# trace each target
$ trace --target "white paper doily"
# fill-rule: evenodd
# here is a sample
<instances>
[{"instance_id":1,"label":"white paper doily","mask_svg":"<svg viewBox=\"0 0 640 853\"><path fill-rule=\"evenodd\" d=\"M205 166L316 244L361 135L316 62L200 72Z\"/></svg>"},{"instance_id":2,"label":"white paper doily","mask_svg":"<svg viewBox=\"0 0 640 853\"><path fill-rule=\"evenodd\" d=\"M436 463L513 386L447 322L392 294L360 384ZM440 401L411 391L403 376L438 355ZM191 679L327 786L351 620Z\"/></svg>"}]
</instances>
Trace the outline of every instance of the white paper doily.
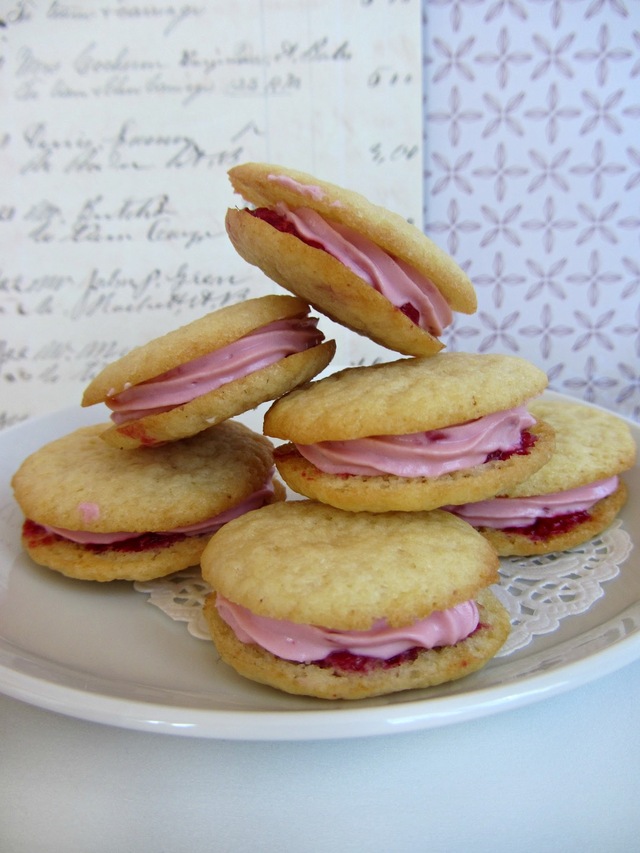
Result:
<instances>
[{"instance_id":1,"label":"white paper doily","mask_svg":"<svg viewBox=\"0 0 640 853\"><path fill-rule=\"evenodd\" d=\"M500 569L501 583L492 588L510 614L513 631L497 657L504 657L529 644L533 638L556 630L561 620L587 611L604 593L603 584L617 576L632 547L630 538L618 519L605 532L577 548L540 557L502 558ZM199 568L195 567L164 578L133 584L136 590L149 596L148 601L174 620L185 622L189 633L197 639L211 640L202 611L203 601L210 588L202 579Z\"/></svg>"}]
</instances>

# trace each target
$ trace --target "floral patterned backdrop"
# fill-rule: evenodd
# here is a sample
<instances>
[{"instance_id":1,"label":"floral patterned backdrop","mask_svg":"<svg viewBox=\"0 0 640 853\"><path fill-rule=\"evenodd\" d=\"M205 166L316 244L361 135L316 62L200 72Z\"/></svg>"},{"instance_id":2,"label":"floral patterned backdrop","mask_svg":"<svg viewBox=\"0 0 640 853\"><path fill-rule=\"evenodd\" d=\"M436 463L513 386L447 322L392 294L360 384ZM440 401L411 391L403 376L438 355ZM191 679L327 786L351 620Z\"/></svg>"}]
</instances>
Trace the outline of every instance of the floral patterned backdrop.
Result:
<instances>
[{"instance_id":1,"label":"floral patterned backdrop","mask_svg":"<svg viewBox=\"0 0 640 853\"><path fill-rule=\"evenodd\" d=\"M515 353L532 361L547 371L551 389L599 404L640 421L640 2L636 0L423 0L425 185L424 218L426 232L452 254L474 280L480 305L475 316L459 315L446 337L448 350Z\"/></svg>"}]
</instances>

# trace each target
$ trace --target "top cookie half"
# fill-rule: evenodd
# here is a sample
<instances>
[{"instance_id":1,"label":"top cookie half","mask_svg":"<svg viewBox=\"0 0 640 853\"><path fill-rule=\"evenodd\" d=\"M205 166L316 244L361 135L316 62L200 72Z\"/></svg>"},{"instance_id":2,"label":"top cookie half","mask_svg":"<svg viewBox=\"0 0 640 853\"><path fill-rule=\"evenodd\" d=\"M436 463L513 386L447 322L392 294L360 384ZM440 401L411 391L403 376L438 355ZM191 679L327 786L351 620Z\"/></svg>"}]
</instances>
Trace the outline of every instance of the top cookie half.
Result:
<instances>
[{"instance_id":1,"label":"top cookie half","mask_svg":"<svg viewBox=\"0 0 640 853\"><path fill-rule=\"evenodd\" d=\"M134 349L117 361L107 365L85 390L82 401L83 406L104 402L112 411L113 426L103 432L103 439L114 446L125 449L141 446L152 446L187 437L278 397L310 379L326 367L335 353L335 342L324 340L324 335L316 326L317 318L308 316L309 305L299 298L288 295L267 295L224 307Z\"/></svg>"},{"instance_id":2,"label":"top cookie half","mask_svg":"<svg viewBox=\"0 0 640 853\"><path fill-rule=\"evenodd\" d=\"M512 488L508 493L508 497L528 497L555 493L581 487L620 474L634 466L637 455L637 449L628 424L621 418L610 412L578 402L542 399L531 402L530 410L535 417L549 423L555 431L556 441L555 451L549 462L525 481Z\"/></svg>"},{"instance_id":3,"label":"top cookie half","mask_svg":"<svg viewBox=\"0 0 640 853\"><path fill-rule=\"evenodd\" d=\"M408 355L433 355L444 346L439 339L442 328L450 323L452 312L473 313L478 306L473 284L452 258L403 217L369 201L364 196L298 171L264 163L245 163L230 170L229 175L234 190L253 207L227 211L226 228L233 245L244 259L262 269L269 277L339 323L392 350Z\"/></svg>"},{"instance_id":4,"label":"top cookie half","mask_svg":"<svg viewBox=\"0 0 640 853\"><path fill-rule=\"evenodd\" d=\"M548 382L546 374L530 362L519 357L499 354L476 354L456 352L439 354L433 357L405 359L363 367L348 368L294 390L272 405L265 415L264 432L270 436L300 443L352 439L383 434L399 435L441 428L467 422L489 414L525 404L544 390Z\"/></svg>"}]
</instances>

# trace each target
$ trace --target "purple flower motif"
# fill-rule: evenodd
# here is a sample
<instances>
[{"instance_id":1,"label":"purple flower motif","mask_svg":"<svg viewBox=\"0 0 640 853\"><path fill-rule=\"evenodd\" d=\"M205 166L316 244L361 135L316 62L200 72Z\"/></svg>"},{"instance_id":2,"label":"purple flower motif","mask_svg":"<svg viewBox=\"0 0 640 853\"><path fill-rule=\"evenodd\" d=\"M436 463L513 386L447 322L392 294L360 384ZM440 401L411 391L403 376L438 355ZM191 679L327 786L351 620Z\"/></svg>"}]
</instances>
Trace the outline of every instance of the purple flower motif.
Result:
<instances>
[{"instance_id":1,"label":"purple flower motif","mask_svg":"<svg viewBox=\"0 0 640 853\"><path fill-rule=\"evenodd\" d=\"M483 95L483 99L488 109L493 115L486 124L482 134L484 139L495 132L503 126L511 131L518 136L522 136L524 133L523 125L513 116L514 111L519 107L525 96L525 92L519 92L507 101L503 108L500 103L492 94L488 93Z\"/></svg>"},{"instance_id":2,"label":"purple flower motif","mask_svg":"<svg viewBox=\"0 0 640 853\"><path fill-rule=\"evenodd\" d=\"M640 151L634 148L630 147L627 150L628 157L633 164L638 167L638 171L633 174L626 183L624 189L629 190L635 189L640 183Z\"/></svg>"},{"instance_id":3,"label":"purple flower motif","mask_svg":"<svg viewBox=\"0 0 640 853\"><path fill-rule=\"evenodd\" d=\"M526 20L528 16L524 7L516 0L497 0L493 4L487 11L484 18L485 22L491 22L506 9L512 12L516 18L522 21Z\"/></svg>"},{"instance_id":4,"label":"purple flower motif","mask_svg":"<svg viewBox=\"0 0 640 853\"><path fill-rule=\"evenodd\" d=\"M617 226L620 228L635 230L640 228L640 217L634 216L628 216L630 217L625 217L617 222Z\"/></svg>"},{"instance_id":5,"label":"purple flower motif","mask_svg":"<svg viewBox=\"0 0 640 853\"><path fill-rule=\"evenodd\" d=\"M628 12L622 0L592 0L592 1L585 14L585 18L589 19L593 17L608 5L610 6L612 11L624 18L628 17Z\"/></svg>"},{"instance_id":6,"label":"purple flower motif","mask_svg":"<svg viewBox=\"0 0 640 853\"><path fill-rule=\"evenodd\" d=\"M529 220L523 223L523 228L527 230L536 231L541 231L543 236L543 244L544 248L547 253L553 251L556 231L565 231L575 227L577 223L575 221L561 218L556 218L555 213L555 202L553 197L549 196L545 201L543 208L543 218L538 220Z\"/></svg>"},{"instance_id":7,"label":"purple flower motif","mask_svg":"<svg viewBox=\"0 0 640 853\"><path fill-rule=\"evenodd\" d=\"M562 18L562 0L536 0L536 2L542 3L546 2L550 2L551 6L550 12L551 14L551 22L554 28L556 28L560 25Z\"/></svg>"},{"instance_id":8,"label":"purple flower motif","mask_svg":"<svg viewBox=\"0 0 640 853\"><path fill-rule=\"evenodd\" d=\"M557 154L547 163L542 153L535 150L530 150L529 155L531 159L537 167L539 171L527 188L528 192L533 192L537 190L548 180L557 188L565 191L569 191L569 185L564 177L563 168L570 153L570 149L566 148Z\"/></svg>"},{"instance_id":9,"label":"purple flower motif","mask_svg":"<svg viewBox=\"0 0 640 853\"><path fill-rule=\"evenodd\" d=\"M630 73L630 77L634 77L640 75L640 60L638 60L632 68ZM632 37L638 48L640 49L640 31L635 31L632 33Z\"/></svg>"},{"instance_id":10,"label":"purple flower motif","mask_svg":"<svg viewBox=\"0 0 640 853\"><path fill-rule=\"evenodd\" d=\"M526 265L529 271L537 278L525 294L525 300L529 301L537 296L546 288L553 294L560 299L565 299L566 295L562 286L558 283L557 278L567 264L567 259L563 258L556 262L546 271L535 261L527 258Z\"/></svg>"},{"instance_id":11,"label":"purple flower motif","mask_svg":"<svg viewBox=\"0 0 640 853\"><path fill-rule=\"evenodd\" d=\"M433 43L436 51L444 60L435 73L433 77L433 83L440 83L450 72L456 71L466 80L470 82L475 79L474 75L469 65L464 61L475 41L475 37L470 37L463 42L457 49L453 49L440 38L434 38Z\"/></svg>"},{"instance_id":12,"label":"purple flower motif","mask_svg":"<svg viewBox=\"0 0 640 853\"><path fill-rule=\"evenodd\" d=\"M640 398L640 371L631 365L623 363L619 363L617 367L627 383L620 391L615 401L618 404L627 403L636 393ZM636 404L632 411L632 416L640 421L640 404Z\"/></svg>"},{"instance_id":13,"label":"purple flower motif","mask_svg":"<svg viewBox=\"0 0 640 853\"><path fill-rule=\"evenodd\" d=\"M534 44L543 55L543 59L534 67L531 77L532 80L537 80L552 68L556 70L563 76L570 79L574 76L571 68L562 56L568 49L571 45L575 37L575 33L570 33L561 39L555 48L550 45L548 41L538 34L534 34L532 37Z\"/></svg>"},{"instance_id":14,"label":"purple flower motif","mask_svg":"<svg viewBox=\"0 0 640 853\"><path fill-rule=\"evenodd\" d=\"M573 312L579 324L587 331L576 339L572 347L572 351L579 351L592 342L598 343L608 351L612 351L614 348L613 344L608 336L602 330L610 323L614 316L615 311L611 310L606 312L598 318L594 320L589 316L580 311Z\"/></svg>"},{"instance_id":15,"label":"purple flower motif","mask_svg":"<svg viewBox=\"0 0 640 853\"><path fill-rule=\"evenodd\" d=\"M602 24L598 33L597 41L597 45L595 49L587 49L576 52L575 58L581 61L596 62L596 79L599 85L605 85L607 81L609 69L609 62L622 60L628 58L632 55L631 51L621 48L611 48L609 28L606 24Z\"/></svg>"},{"instance_id":16,"label":"purple flower motif","mask_svg":"<svg viewBox=\"0 0 640 853\"><path fill-rule=\"evenodd\" d=\"M493 302L496 308L501 308L504 300L505 292L513 287L523 283L526 279L522 276L514 274L506 274L503 253L497 252L494 257L492 268L494 274L479 274L473 278L474 285L480 287L487 286L492 288Z\"/></svg>"},{"instance_id":17,"label":"purple flower motif","mask_svg":"<svg viewBox=\"0 0 640 853\"><path fill-rule=\"evenodd\" d=\"M591 208L582 203L578 204L578 210L588 222L587 226L580 234L576 242L577 245L581 245L597 235L599 235L608 242L612 244L616 244L618 239L615 233L607 223L613 217L619 206L619 202L614 202L605 208L600 214L596 214Z\"/></svg>"},{"instance_id":18,"label":"purple flower motif","mask_svg":"<svg viewBox=\"0 0 640 853\"><path fill-rule=\"evenodd\" d=\"M483 325L487 327L489 333L481 342L478 349L480 353L494 350L500 345L513 352L517 352L519 347L516 339L510 331L519 316L519 312L514 312L502 318L500 322L492 315L483 312L479 312L478 316Z\"/></svg>"},{"instance_id":19,"label":"purple flower motif","mask_svg":"<svg viewBox=\"0 0 640 853\"><path fill-rule=\"evenodd\" d=\"M453 322L443 333L442 340L445 344L448 351L456 351L458 348L459 341L466 341L481 334L477 328L470 326L461 326L459 316L455 316ZM465 350L467 347L463 347Z\"/></svg>"},{"instance_id":20,"label":"purple flower motif","mask_svg":"<svg viewBox=\"0 0 640 853\"><path fill-rule=\"evenodd\" d=\"M509 33L507 29L503 27L500 31L498 35L496 52L479 54L475 60L481 65L495 65L498 84L500 88L504 88L508 83L510 70L511 66L516 66L524 64L531 60L531 54L515 51L510 51L510 42Z\"/></svg>"},{"instance_id":21,"label":"purple flower motif","mask_svg":"<svg viewBox=\"0 0 640 853\"><path fill-rule=\"evenodd\" d=\"M449 112L436 112L427 114L427 119L432 122L445 123L449 123L449 139L452 145L457 145L460 137L460 125L464 123L476 121L482 117L482 113L474 110L462 110L462 101L459 90L455 85L451 90L449 101Z\"/></svg>"},{"instance_id":22,"label":"purple flower motif","mask_svg":"<svg viewBox=\"0 0 640 853\"><path fill-rule=\"evenodd\" d=\"M444 156L436 152L432 153L432 159L443 173L443 176L436 180L431 190L432 195L436 195L445 190L451 183L459 190L470 195L473 191L472 185L462 173L471 161L474 154L470 151L465 154L457 158L452 165L446 160ZM433 173L429 171L425 175L430 178Z\"/></svg>"},{"instance_id":23,"label":"purple flower motif","mask_svg":"<svg viewBox=\"0 0 640 853\"><path fill-rule=\"evenodd\" d=\"M461 25L462 19L462 6L473 6L481 4L484 0L426 0L427 4L431 4L435 6L451 6L451 12L450 16L451 26L454 32L458 31Z\"/></svg>"},{"instance_id":24,"label":"purple flower motif","mask_svg":"<svg viewBox=\"0 0 640 853\"><path fill-rule=\"evenodd\" d=\"M636 353L640 358L640 306L636 308L635 324L630 323L617 326L614 330L615 333L625 336L635 336L635 349Z\"/></svg>"},{"instance_id":25,"label":"purple flower motif","mask_svg":"<svg viewBox=\"0 0 640 853\"><path fill-rule=\"evenodd\" d=\"M449 203L447 211L448 219L446 222L440 222L428 223L424 226L426 230L434 233L447 233L447 247L450 254L455 256L459 245L459 236L479 229L481 224L467 220L459 220L460 209L456 200L452 199Z\"/></svg>"},{"instance_id":26,"label":"purple flower motif","mask_svg":"<svg viewBox=\"0 0 640 853\"><path fill-rule=\"evenodd\" d=\"M521 211L522 205L517 205L508 210L502 218L498 216L496 211L486 206L482 206L481 210L485 218L489 220L491 226L482 239L480 244L483 248L488 245L501 235L510 243L515 246L519 246L521 242L517 234L511 226Z\"/></svg>"},{"instance_id":27,"label":"purple flower motif","mask_svg":"<svg viewBox=\"0 0 640 853\"><path fill-rule=\"evenodd\" d=\"M610 95L601 104L597 97L592 93L588 91L582 91L582 98L587 107L593 112L583 123L580 129L580 134L584 135L590 132L600 125L616 134L622 133L622 126L616 117L611 112L618 106L624 94L624 90L619 89Z\"/></svg>"},{"instance_id":28,"label":"purple flower motif","mask_svg":"<svg viewBox=\"0 0 640 853\"><path fill-rule=\"evenodd\" d=\"M627 269L632 278L623 290L621 295L623 299L633 295L640 286L640 264L631 258L623 257L622 262L623 266Z\"/></svg>"},{"instance_id":29,"label":"purple flower motif","mask_svg":"<svg viewBox=\"0 0 640 853\"><path fill-rule=\"evenodd\" d=\"M600 256L597 250L593 250L590 256L586 273L575 273L567 276L567 280L573 284L578 285L586 284L588 288L587 293L588 302L591 307L595 307L599 299L600 293L600 285L605 285L614 284L621 280L622 276L618 274L602 272L600 268Z\"/></svg>"},{"instance_id":30,"label":"purple flower motif","mask_svg":"<svg viewBox=\"0 0 640 853\"><path fill-rule=\"evenodd\" d=\"M545 303L542 308L540 316L540 324L526 326L520 329L519 333L525 337L532 338L539 338L541 355L545 359L550 356L554 338L566 337L572 333L573 328L563 325L554 325L551 307Z\"/></svg>"},{"instance_id":31,"label":"purple flower motif","mask_svg":"<svg viewBox=\"0 0 640 853\"><path fill-rule=\"evenodd\" d=\"M498 201L503 201L506 193L507 181L508 179L521 176L527 173L527 169L516 166L508 166L505 147L501 142L496 148L494 156L495 167L484 167L473 171L474 175L485 178L490 178L494 179L494 190Z\"/></svg>"},{"instance_id":32,"label":"purple flower motif","mask_svg":"<svg viewBox=\"0 0 640 853\"><path fill-rule=\"evenodd\" d=\"M570 169L573 174L582 175L592 175L592 189L594 198L600 198L603 191L604 178L608 176L620 174L625 171L625 165L614 163L605 163L604 158L605 152L603 142L599 139L594 146L592 154L593 162L591 163L580 164Z\"/></svg>"},{"instance_id":33,"label":"purple flower motif","mask_svg":"<svg viewBox=\"0 0 640 853\"><path fill-rule=\"evenodd\" d=\"M578 377L565 380L563 384L566 388L579 393L587 402L595 402L598 391L605 391L614 387L618 384L617 380L604 376L599 369L596 361L593 356L589 356L584 365L585 374L584 378Z\"/></svg>"},{"instance_id":34,"label":"purple flower motif","mask_svg":"<svg viewBox=\"0 0 640 853\"><path fill-rule=\"evenodd\" d=\"M557 390L556 381L562 373L565 367L564 363L558 363L558 364L545 368L547 375L549 383L549 390Z\"/></svg>"},{"instance_id":35,"label":"purple flower motif","mask_svg":"<svg viewBox=\"0 0 640 853\"><path fill-rule=\"evenodd\" d=\"M580 110L569 106L561 106L558 88L556 84L552 83L549 88L546 100L546 107L540 107L526 111L525 115L529 118L536 120L543 120L547 123L545 130L548 141L553 144L556 140L559 132L559 121L574 118L580 115Z\"/></svg>"}]
</instances>

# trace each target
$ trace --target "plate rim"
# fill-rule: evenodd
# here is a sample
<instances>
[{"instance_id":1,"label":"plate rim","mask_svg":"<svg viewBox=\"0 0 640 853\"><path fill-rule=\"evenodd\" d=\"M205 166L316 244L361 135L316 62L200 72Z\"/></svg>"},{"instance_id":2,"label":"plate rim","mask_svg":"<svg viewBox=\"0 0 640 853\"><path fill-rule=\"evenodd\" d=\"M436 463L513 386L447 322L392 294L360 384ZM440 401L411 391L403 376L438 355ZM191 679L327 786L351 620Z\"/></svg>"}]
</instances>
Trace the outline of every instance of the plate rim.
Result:
<instances>
[{"instance_id":1,"label":"plate rim","mask_svg":"<svg viewBox=\"0 0 640 853\"><path fill-rule=\"evenodd\" d=\"M385 703L381 696L379 704L354 707L347 702L308 709L222 709L167 705L143 699L128 699L95 690L84 690L23 672L0 661L0 693L34 706L80 720L140 731L191 737L249 741L295 741L354 738L430 729L479 718L528 705L579 687L612 673L640 658L640 619L637 628L600 649L548 669L465 692L413 699L397 703ZM0 446L26 428L36 430L77 419L79 424L96 420L99 412L69 407L29 419L0 431ZM598 625L602 632L622 620L627 612L640 609L640 597L614 617ZM544 395L577 402L606 411L602 406L548 390ZM640 426L628 417L614 413L630 426L637 443ZM559 651L563 645L573 645L583 634L552 647ZM0 657L10 645L0 636ZM0 548L9 547L10 543L2 538ZM108 686L113 680L102 678L102 683ZM297 725L291 726L292 717L296 717ZM545 652L532 653L532 658Z\"/></svg>"}]
</instances>

